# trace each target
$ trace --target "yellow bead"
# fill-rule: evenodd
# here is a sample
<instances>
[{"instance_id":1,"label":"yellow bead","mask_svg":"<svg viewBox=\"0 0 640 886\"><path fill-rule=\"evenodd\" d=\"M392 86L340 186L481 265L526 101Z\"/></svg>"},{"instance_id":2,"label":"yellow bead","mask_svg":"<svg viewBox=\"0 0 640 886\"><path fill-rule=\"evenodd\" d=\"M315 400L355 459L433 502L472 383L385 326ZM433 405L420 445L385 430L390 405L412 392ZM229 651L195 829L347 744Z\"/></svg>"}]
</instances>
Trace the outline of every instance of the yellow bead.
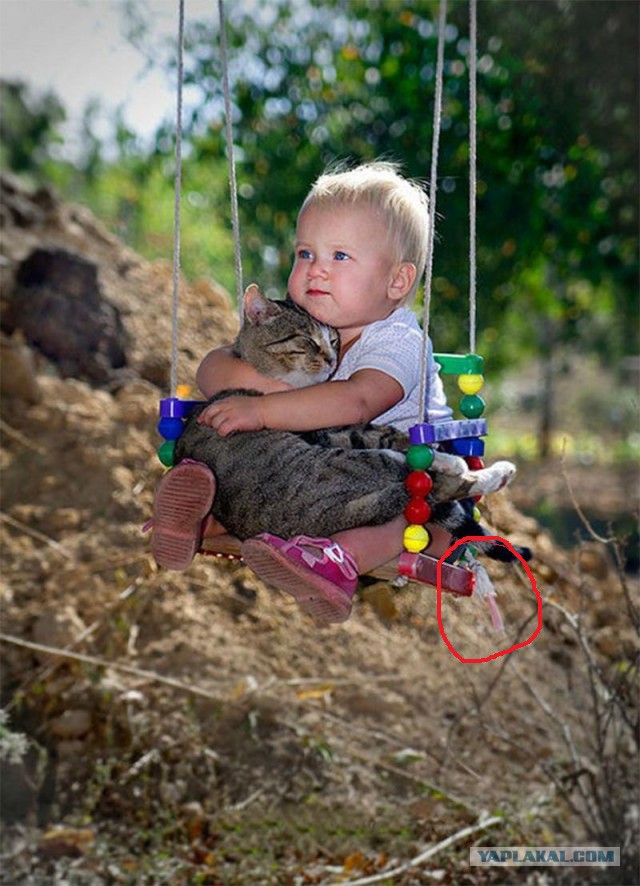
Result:
<instances>
[{"instance_id":1,"label":"yellow bead","mask_svg":"<svg viewBox=\"0 0 640 886\"><path fill-rule=\"evenodd\" d=\"M480 522L482 516L480 511L478 507L474 505L473 512L473 518L476 522Z\"/></svg>"},{"instance_id":2,"label":"yellow bead","mask_svg":"<svg viewBox=\"0 0 640 886\"><path fill-rule=\"evenodd\" d=\"M458 387L464 394L473 395L480 391L484 385L484 379L482 375L478 374L461 374L458 378Z\"/></svg>"},{"instance_id":3,"label":"yellow bead","mask_svg":"<svg viewBox=\"0 0 640 886\"><path fill-rule=\"evenodd\" d=\"M188 399L191 394L191 386L187 384L179 384L176 388L176 397L183 399Z\"/></svg>"},{"instance_id":4,"label":"yellow bead","mask_svg":"<svg viewBox=\"0 0 640 886\"><path fill-rule=\"evenodd\" d=\"M430 542L430 535L424 527L416 524L411 524L405 529L403 540L405 549L410 552L417 553L425 549Z\"/></svg>"}]
</instances>

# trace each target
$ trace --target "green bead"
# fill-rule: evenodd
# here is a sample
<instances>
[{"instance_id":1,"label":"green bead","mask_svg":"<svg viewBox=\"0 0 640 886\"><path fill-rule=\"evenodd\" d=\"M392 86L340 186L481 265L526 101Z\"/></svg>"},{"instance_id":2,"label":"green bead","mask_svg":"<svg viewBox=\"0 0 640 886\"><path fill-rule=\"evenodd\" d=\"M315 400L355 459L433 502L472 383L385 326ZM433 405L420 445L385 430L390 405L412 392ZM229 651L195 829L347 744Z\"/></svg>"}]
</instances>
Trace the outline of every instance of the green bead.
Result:
<instances>
[{"instance_id":1,"label":"green bead","mask_svg":"<svg viewBox=\"0 0 640 886\"><path fill-rule=\"evenodd\" d=\"M466 418L473 419L481 416L485 408L485 402L480 396L474 395L465 395L460 401L460 411Z\"/></svg>"},{"instance_id":2,"label":"green bead","mask_svg":"<svg viewBox=\"0 0 640 886\"><path fill-rule=\"evenodd\" d=\"M163 465L167 467L173 467L174 463L175 440L165 440L160 446L157 451L158 458Z\"/></svg>"},{"instance_id":3,"label":"green bead","mask_svg":"<svg viewBox=\"0 0 640 886\"><path fill-rule=\"evenodd\" d=\"M415 470L428 470L432 463L434 458L434 454L432 448L425 444L411 445L407 452L406 457L408 464Z\"/></svg>"}]
</instances>

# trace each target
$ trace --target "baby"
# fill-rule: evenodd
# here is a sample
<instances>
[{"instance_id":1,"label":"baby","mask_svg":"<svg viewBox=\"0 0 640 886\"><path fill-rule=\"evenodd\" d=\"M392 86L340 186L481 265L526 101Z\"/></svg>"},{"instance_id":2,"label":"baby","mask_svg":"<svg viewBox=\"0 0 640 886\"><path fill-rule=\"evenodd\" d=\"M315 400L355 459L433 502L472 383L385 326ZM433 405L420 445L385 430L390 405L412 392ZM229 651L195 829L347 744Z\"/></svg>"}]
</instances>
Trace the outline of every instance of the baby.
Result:
<instances>
[{"instance_id":1,"label":"baby","mask_svg":"<svg viewBox=\"0 0 640 886\"><path fill-rule=\"evenodd\" d=\"M340 338L339 367L330 382L294 390L261 374L222 347L205 356L197 375L198 384L206 398L233 386L263 391L263 397L228 397L204 408L199 420L222 434L267 428L303 431L372 421L405 430L422 419L424 404L419 403L422 344L422 331L408 305L412 302L424 271L429 226L428 199L422 188L401 176L393 163L371 162L350 169L327 172L314 183L298 215L295 257L287 288L293 301L319 320L337 328ZM401 553L405 520L401 515L389 524L341 532L328 539L282 539L266 533L242 543L244 561L265 581L292 595L306 612L330 622L344 621L350 614L358 577ZM215 479L204 465L182 462L161 480L156 501L152 547L159 565L176 566L163 540L169 538L173 518L182 520L187 564L199 547L215 491ZM430 347L428 410L431 422L451 416ZM436 538L429 553L439 553Z\"/></svg>"}]
</instances>

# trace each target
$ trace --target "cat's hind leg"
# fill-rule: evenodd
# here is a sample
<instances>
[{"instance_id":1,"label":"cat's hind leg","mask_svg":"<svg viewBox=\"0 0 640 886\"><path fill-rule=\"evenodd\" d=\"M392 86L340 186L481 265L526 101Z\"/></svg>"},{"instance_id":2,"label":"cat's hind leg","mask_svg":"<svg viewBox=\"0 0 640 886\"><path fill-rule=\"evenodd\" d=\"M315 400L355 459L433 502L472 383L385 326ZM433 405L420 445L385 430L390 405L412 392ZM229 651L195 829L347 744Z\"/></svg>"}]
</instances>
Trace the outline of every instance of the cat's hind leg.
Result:
<instances>
[{"instance_id":1,"label":"cat's hind leg","mask_svg":"<svg viewBox=\"0 0 640 886\"><path fill-rule=\"evenodd\" d=\"M370 525L379 525L388 522L402 512L408 501L408 496L403 483L390 483L345 502L342 518L347 528Z\"/></svg>"},{"instance_id":2,"label":"cat's hind leg","mask_svg":"<svg viewBox=\"0 0 640 886\"><path fill-rule=\"evenodd\" d=\"M513 463L506 461L499 461L488 467L470 473L473 479L470 491L470 495L486 495L498 491L509 484L515 476L516 472L516 468Z\"/></svg>"},{"instance_id":3,"label":"cat's hind leg","mask_svg":"<svg viewBox=\"0 0 640 886\"><path fill-rule=\"evenodd\" d=\"M515 465L507 461L499 461L487 468L475 471L471 470L462 457L435 451L432 465L429 470L434 482L431 498L435 502L454 501L478 495L486 495L497 491L510 483L516 472Z\"/></svg>"}]
</instances>

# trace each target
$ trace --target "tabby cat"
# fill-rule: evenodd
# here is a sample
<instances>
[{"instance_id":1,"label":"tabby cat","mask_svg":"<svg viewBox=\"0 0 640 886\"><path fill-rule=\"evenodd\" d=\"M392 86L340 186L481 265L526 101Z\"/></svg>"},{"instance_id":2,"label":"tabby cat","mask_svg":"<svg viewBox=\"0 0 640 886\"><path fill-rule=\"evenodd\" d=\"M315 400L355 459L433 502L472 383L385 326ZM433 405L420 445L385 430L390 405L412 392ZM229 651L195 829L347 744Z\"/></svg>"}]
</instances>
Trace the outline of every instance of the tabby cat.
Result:
<instances>
[{"instance_id":1,"label":"tabby cat","mask_svg":"<svg viewBox=\"0 0 640 886\"><path fill-rule=\"evenodd\" d=\"M205 463L215 472L217 484L212 513L228 531L243 540L266 531L285 538L300 534L321 538L352 527L385 523L402 512L409 498L403 483L409 471L404 455L410 442L407 435L393 428L370 424L303 432L265 429L253 432L239 432L224 437L196 420L205 404L194 409L176 446L176 463L187 457ZM279 378L299 387L328 380L336 369L339 339L336 331L314 319L288 299L280 301L267 300L254 285L245 292L244 321L232 351L267 376ZM457 538L487 534L458 499L495 491L510 480L516 468L505 461L480 471L469 471L463 459L437 452L430 470L434 483L430 496L432 520ZM514 559L506 547L486 542L481 545L495 559ZM261 396L257 391L235 389L220 392L208 402L232 395Z\"/></svg>"}]
</instances>

